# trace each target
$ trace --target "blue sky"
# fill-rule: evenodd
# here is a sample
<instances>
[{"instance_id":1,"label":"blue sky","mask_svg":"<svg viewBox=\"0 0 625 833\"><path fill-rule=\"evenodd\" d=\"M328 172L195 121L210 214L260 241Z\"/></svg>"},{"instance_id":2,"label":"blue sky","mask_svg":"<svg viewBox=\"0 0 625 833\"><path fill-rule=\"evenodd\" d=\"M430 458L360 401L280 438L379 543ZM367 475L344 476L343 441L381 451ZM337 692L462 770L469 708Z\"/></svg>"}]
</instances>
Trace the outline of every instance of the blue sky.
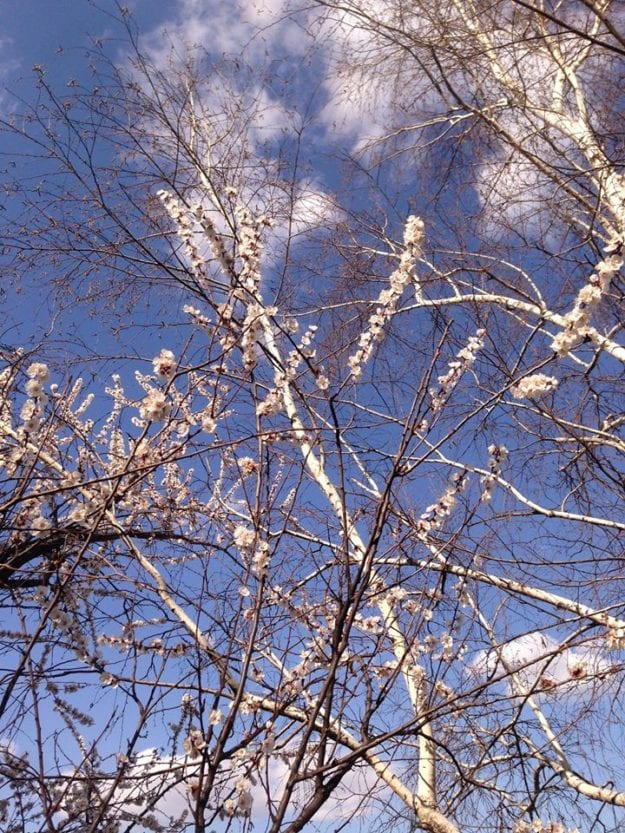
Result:
<instances>
[{"instance_id":1,"label":"blue sky","mask_svg":"<svg viewBox=\"0 0 625 833\"><path fill-rule=\"evenodd\" d=\"M10 119L13 114L24 110L22 102L32 103L36 98L37 67L42 67L51 86L62 93L66 85L75 81L89 84L88 51L97 37L111 43L112 54L123 31L112 15L115 4L107 0L101 5L103 11L87 0L25 0L18 3L2 1L3 21L3 35L0 41L0 83L2 87L0 102L3 118ZM4 286L9 295L1 340L12 346L32 347L51 334L51 322L55 321L52 338L62 338L56 319L60 306L46 289L47 273L43 271L40 275L29 273L26 288L21 287L17 296ZM19 155L31 152L17 137L6 131L1 140L2 152ZM60 329L71 326L83 331L83 323L80 317L71 324L66 317ZM27 160L19 169L31 176L38 169ZM159 3L134 3L136 10L148 6L155 8Z\"/></svg>"},{"instance_id":2,"label":"blue sky","mask_svg":"<svg viewBox=\"0 0 625 833\"><path fill-rule=\"evenodd\" d=\"M241 7L197 0L181 0L175 4L140 1L128 4L132 12L132 25L140 34L140 46L158 66L165 67L173 48L181 56L188 45L198 54L206 51L211 59L228 61L230 72L235 62L238 68L244 46L247 67L242 64L235 83L258 103L259 117L251 129L252 139L268 158L298 153L298 169L293 181L298 208L294 215L302 230L314 223L316 215L333 209L323 204L329 188L337 184L337 156L353 143L361 118L333 103L317 61L310 58L311 39L298 24L279 22L278 10L248 3ZM45 81L62 99L65 89L69 100L75 84L90 88L94 43L103 43L106 56L123 67L127 62L128 40L115 3L92 4L86 0L30 1L15 6L15 13L8 18L0 53L0 80L5 90L1 100L5 119L36 101L38 73L43 69ZM100 343L99 353L111 349L102 330L90 330L82 314L63 307L64 298L54 298L43 289L48 279L42 263L40 275L30 270L20 296L12 296L0 342L30 346L49 336L52 321L55 335L70 333L92 344ZM2 137L2 151L30 155L30 148L9 132ZM31 179L46 168L23 155L18 174ZM5 206L9 212L19 216L19 200ZM135 325L142 326L142 310L135 309ZM257 33L258 24L269 27Z\"/></svg>"},{"instance_id":3,"label":"blue sky","mask_svg":"<svg viewBox=\"0 0 625 833\"><path fill-rule=\"evenodd\" d=\"M11 0L1 0L0 9L3 14L3 34L1 42L0 65L4 86L13 91L17 86L21 91L27 90L33 79L32 68L34 64L42 64L57 82L74 77L83 78L85 74L85 48L90 47L94 38L102 38L113 41L121 36L121 29L117 21L116 4L108 0L98 4L83 0L24 0L18 3ZM139 23L149 25L156 22L159 11L171 10L172 4L142 0L131 0L130 6Z\"/></svg>"}]
</instances>

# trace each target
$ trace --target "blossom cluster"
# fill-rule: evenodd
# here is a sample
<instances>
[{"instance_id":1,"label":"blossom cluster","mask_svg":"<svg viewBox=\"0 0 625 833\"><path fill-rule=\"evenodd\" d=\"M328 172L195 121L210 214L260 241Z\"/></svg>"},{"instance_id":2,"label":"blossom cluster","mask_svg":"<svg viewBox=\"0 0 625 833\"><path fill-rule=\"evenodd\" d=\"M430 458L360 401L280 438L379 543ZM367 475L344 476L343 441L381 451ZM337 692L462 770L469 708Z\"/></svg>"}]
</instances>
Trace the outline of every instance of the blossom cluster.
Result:
<instances>
[{"instance_id":1,"label":"blossom cluster","mask_svg":"<svg viewBox=\"0 0 625 833\"><path fill-rule=\"evenodd\" d=\"M224 715L220 709L213 709L209 712L208 721L210 726L216 726L220 725L223 721Z\"/></svg>"},{"instance_id":2,"label":"blossom cluster","mask_svg":"<svg viewBox=\"0 0 625 833\"><path fill-rule=\"evenodd\" d=\"M577 296L574 307L564 317L564 327L552 340L552 348L556 354L562 357L567 355L592 332L590 324L592 314L608 291L613 277L623 265L623 260L618 252L621 247L621 241L614 241L606 248L607 256L597 264L593 273L590 277L588 283L581 288Z\"/></svg>"},{"instance_id":3,"label":"blossom cluster","mask_svg":"<svg viewBox=\"0 0 625 833\"><path fill-rule=\"evenodd\" d=\"M163 350L152 361L154 372L167 382L166 389L156 388L153 375L136 374L136 378L147 394L142 402L126 395L117 375L106 391L114 399L109 415L94 429L93 420L84 416L93 398L92 394L82 395L82 380L78 379L62 395L55 384L49 385L49 395L54 398L54 407L46 414L48 367L40 361L26 368L24 390L33 397L27 401L29 423L13 425L11 402L19 399L21 374L17 365L4 369L3 405L0 429L3 439L0 464L8 476L13 477L26 467L37 475L30 478L28 491L14 507L11 518L12 542L48 535L53 526L91 528L106 522L112 499L130 524L152 515L172 528L181 528L190 521L198 506L188 487L193 469L182 469L171 457L183 454L189 428L198 424L211 431L216 428L224 382L192 371L187 376L194 395L179 392L170 381L177 365L171 351ZM146 420L159 420L165 423L157 434L133 439L122 426L122 411L126 408L139 408L141 419L133 417L130 422L143 430ZM40 494L55 494L64 493L56 514L52 514L56 500L38 498ZM154 472L162 466L163 477L158 486L152 475L137 478L137 472ZM196 409L197 398L209 399L209 407L202 401ZM31 435L38 423L36 445ZM91 443L75 441L90 436ZM167 419L175 407L175 419ZM40 430L45 416L45 434Z\"/></svg>"},{"instance_id":4,"label":"blossom cluster","mask_svg":"<svg viewBox=\"0 0 625 833\"><path fill-rule=\"evenodd\" d=\"M390 275L388 288L381 291L378 297L375 312L369 317L368 326L361 334L359 340L358 350L348 358L348 364L352 378L357 379L362 375L362 367L371 357L376 341L380 341L384 335L384 327L393 316L406 286L410 282L413 269L413 262L419 251L419 247L423 237L424 226L421 219L411 215L407 220L404 231L404 250L401 255L398 268Z\"/></svg>"},{"instance_id":5,"label":"blossom cluster","mask_svg":"<svg viewBox=\"0 0 625 833\"><path fill-rule=\"evenodd\" d=\"M213 434L217 427L217 420L210 414L206 414L201 421L201 426L203 431L208 434Z\"/></svg>"},{"instance_id":6,"label":"blossom cluster","mask_svg":"<svg viewBox=\"0 0 625 833\"><path fill-rule=\"evenodd\" d=\"M100 683L104 686L109 686L113 688L116 688L118 684L118 680L114 675L109 672L102 672L100 676Z\"/></svg>"},{"instance_id":7,"label":"blossom cluster","mask_svg":"<svg viewBox=\"0 0 625 833\"><path fill-rule=\"evenodd\" d=\"M265 572L270 560L270 546L268 542L263 540L257 540L257 536L253 529L242 525L237 525L234 530L232 538L234 544L240 552L247 556L251 555L251 570L258 576L262 576Z\"/></svg>"},{"instance_id":8,"label":"blossom cluster","mask_svg":"<svg viewBox=\"0 0 625 833\"><path fill-rule=\"evenodd\" d=\"M237 294L244 302L251 300L259 301L261 238L261 227L271 225L271 221L264 214L255 219L249 210L240 204L235 207L235 217L237 224L237 235L238 239L237 254L241 262L241 267L238 275Z\"/></svg>"},{"instance_id":9,"label":"blossom cluster","mask_svg":"<svg viewBox=\"0 0 625 833\"><path fill-rule=\"evenodd\" d=\"M218 307L219 324L224 328L219 340L225 354L238 343L239 336L232 325L235 319L234 305L238 300L246 306L246 313L241 329L241 343L244 367L250 372L256 364L256 343L260 334L262 316L271 312L263 306L260 291L261 228L272 223L264 216L255 218L245 206L238 204L235 208L236 234L236 253L240 266L237 271L235 260L226 250L224 235L218 232L209 213L200 203L191 210L181 205L175 196L163 189L157 193L166 210L176 226L177 233L185 245L192 269L201 287L208 292L205 273L205 260L199 250L194 223L199 225L214 257L220 265L232 288L232 295ZM197 310L186 305L185 309L203 329L210 329L210 321Z\"/></svg>"},{"instance_id":10,"label":"blossom cluster","mask_svg":"<svg viewBox=\"0 0 625 833\"><path fill-rule=\"evenodd\" d=\"M459 495L466 487L468 482L466 477L462 474L456 474L442 496L434 503L428 506L416 524L416 530L418 538L423 541L427 541L428 533L441 527L445 518L450 515L457 501Z\"/></svg>"},{"instance_id":11,"label":"blossom cluster","mask_svg":"<svg viewBox=\"0 0 625 833\"><path fill-rule=\"evenodd\" d=\"M251 792L251 781L244 776L240 776L234 780L234 787L236 794L236 798L229 798L224 801L222 809L225 816L231 818L238 814L249 815L252 809L253 799Z\"/></svg>"},{"instance_id":12,"label":"blossom cluster","mask_svg":"<svg viewBox=\"0 0 625 833\"><path fill-rule=\"evenodd\" d=\"M448 363L448 371L437 379L439 388L430 390L432 412L436 414L441 410L445 402L464 374L474 363L478 353L483 345L486 332L484 329L478 329L475 335L469 338L467 345L458 352L455 359Z\"/></svg>"},{"instance_id":13,"label":"blossom cluster","mask_svg":"<svg viewBox=\"0 0 625 833\"><path fill-rule=\"evenodd\" d=\"M304 680L308 676L318 663L318 657L314 649L308 648L300 653L300 662L296 665L286 671L283 676L283 692L288 698L293 697L300 693L304 687Z\"/></svg>"},{"instance_id":14,"label":"blossom cluster","mask_svg":"<svg viewBox=\"0 0 625 833\"><path fill-rule=\"evenodd\" d=\"M171 403L168 402L166 396L163 391L154 388L150 388L139 409L142 418L148 421L159 422L166 420L171 411Z\"/></svg>"},{"instance_id":15,"label":"blossom cluster","mask_svg":"<svg viewBox=\"0 0 625 833\"><path fill-rule=\"evenodd\" d=\"M454 645L453 637L450 632L446 632L441 635L440 640L440 644L442 651L441 658L445 661L450 662L453 658L453 643Z\"/></svg>"},{"instance_id":16,"label":"blossom cluster","mask_svg":"<svg viewBox=\"0 0 625 833\"><path fill-rule=\"evenodd\" d=\"M354 625L362 631L366 633L370 633L376 635L382 633L383 629L383 619L379 616L364 616L360 613L356 613L354 620Z\"/></svg>"},{"instance_id":17,"label":"blossom cluster","mask_svg":"<svg viewBox=\"0 0 625 833\"><path fill-rule=\"evenodd\" d=\"M177 430L178 436L183 436L189 427L199 424L206 433L214 433L217 426L215 411L218 407L220 384L214 379L192 372L186 377L194 387L194 392L208 397L211 403L208 413L203 407L199 412L191 407L193 400L178 391L173 383L178 367L174 353L167 349L163 349L152 360L154 376L145 375L137 371L135 375L136 380L145 392L145 396L138 405L141 420L153 422L167 422L175 406ZM137 405L125 396L117 378L114 387L106 390L116 400L112 417L118 416L123 406ZM112 439L115 433L114 419L109 419L107 427ZM155 376L167 383L163 388L154 387ZM125 453L120 454L115 451L118 462L126 457ZM137 425L144 427L140 421L134 421Z\"/></svg>"},{"instance_id":18,"label":"blossom cluster","mask_svg":"<svg viewBox=\"0 0 625 833\"><path fill-rule=\"evenodd\" d=\"M71 648L81 662L84 662L92 666L100 666L102 658L98 650L91 651L87 637L77 615L77 610L72 598L67 593L64 599L65 609L56 604L49 613L50 624L64 636L66 642Z\"/></svg>"},{"instance_id":19,"label":"blossom cluster","mask_svg":"<svg viewBox=\"0 0 625 833\"><path fill-rule=\"evenodd\" d=\"M20 416L23 421L24 430L29 433L37 431L40 426L45 407L48 401L48 396L44 390L43 384L49 379L49 371L46 364L38 362L34 362L28 368L25 374L29 377L25 387L26 394L30 397L23 405Z\"/></svg>"},{"instance_id":20,"label":"blossom cluster","mask_svg":"<svg viewBox=\"0 0 625 833\"><path fill-rule=\"evenodd\" d=\"M375 665L371 666L371 671L374 677L385 679L390 679L396 675L399 667L399 664L397 660L389 660L378 666Z\"/></svg>"},{"instance_id":21,"label":"blossom cluster","mask_svg":"<svg viewBox=\"0 0 625 833\"><path fill-rule=\"evenodd\" d=\"M171 350L163 349L158 353L160 354L153 359L153 365L154 373L158 376L168 380L174 376L176 368L176 364L174 354Z\"/></svg>"},{"instance_id":22,"label":"blossom cluster","mask_svg":"<svg viewBox=\"0 0 625 833\"><path fill-rule=\"evenodd\" d=\"M87 781L77 780L62 788L54 791L56 800L70 821L75 821L83 817L90 809L94 810L94 803L97 799L97 793ZM112 831L114 829L107 825L107 830Z\"/></svg>"},{"instance_id":23,"label":"blossom cluster","mask_svg":"<svg viewBox=\"0 0 625 833\"><path fill-rule=\"evenodd\" d=\"M488 462L489 470L489 474L481 478L481 482L483 489L481 496L481 501L486 502L490 501L495 483L501 472L501 468L508 456L508 449L503 445L497 445L493 444L488 447L489 458Z\"/></svg>"},{"instance_id":24,"label":"blossom cluster","mask_svg":"<svg viewBox=\"0 0 625 833\"><path fill-rule=\"evenodd\" d=\"M402 586L395 585L387 589L383 589L383 598L385 603L392 607L403 602L409 594Z\"/></svg>"},{"instance_id":25,"label":"blossom cluster","mask_svg":"<svg viewBox=\"0 0 625 833\"><path fill-rule=\"evenodd\" d=\"M156 622L149 623L141 620L136 620L132 622L126 622L120 635L99 634L97 638L98 645L114 649L121 653L126 653L131 651L136 655L143 655L147 653L152 653L159 656L164 656L169 652L180 657L186 651L186 647L182 642L166 647L160 637L156 637L144 641L138 638L135 632L137 628L150 624L156 624Z\"/></svg>"},{"instance_id":26,"label":"blossom cluster","mask_svg":"<svg viewBox=\"0 0 625 833\"><path fill-rule=\"evenodd\" d=\"M608 636L607 640L609 648L616 649L621 649L625 648L625 626L616 626L608 628Z\"/></svg>"},{"instance_id":27,"label":"blossom cluster","mask_svg":"<svg viewBox=\"0 0 625 833\"><path fill-rule=\"evenodd\" d=\"M162 189L156 193L163 204L168 214L175 224L177 234L184 246L193 272L198 277L202 275L205 267L205 260L199 249L194 228L194 223L190 213L172 193ZM199 206L194 212L196 220L202 219L202 210Z\"/></svg>"},{"instance_id":28,"label":"blossom cluster","mask_svg":"<svg viewBox=\"0 0 625 833\"><path fill-rule=\"evenodd\" d=\"M257 545L252 560L252 571L259 576L264 574L269 563L270 557L270 548L268 542L264 541L260 541Z\"/></svg>"},{"instance_id":29,"label":"blossom cluster","mask_svg":"<svg viewBox=\"0 0 625 833\"><path fill-rule=\"evenodd\" d=\"M22 501L19 505L19 508L13 518L12 523L13 530L12 535L13 540L21 538L25 532L34 537L38 537L44 534L52 525L48 518L42 513L43 507L41 499L35 498L30 498Z\"/></svg>"},{"instance_id":30,"label":"blossom cluster","mask_svg":"<svg viewBox=\"0 0 625 833\"><path fill-rule=\"evenodd\" d=\"M256 537L254 530L242 525L238 525L234 530L233 535L233 544L241 551L249 550L254 544Z\"/></svg>"},{"instance_id":31,"label":"blossom cluster","mask_svg":"<svg viewBox=\"0 0 625 833\"><path fill-rule=\"evenodd\" d=\"M195 326L209 334L212 333L213 327L211 320L207 316L203 314L201 310L189 304L182 305L182 312L189 315Z\"/></svg>"},{"instance_id":32,"label":"blossom cluster","mask_svg":"<svg viewBox=\"0 0 625 833\"><path fill-rule=\"evenodd\" d=\"M418 256L423 239L425 227L422 219L414 215L410 215L407 219L404 229L404 245L408 254L413 259Z\"/></svg>"},{"instance_id":33,"label":"blossom cluster","mask_svg":"<svg viewBox=\"0 0 625 833\"><path fill-rule=\"evenodd\" d=\"M249 457L242 457L237 460L237 466L243 477L248 477L257 472L259 468L258 464L253 458Z\"/></svg>"},{"instance_id":34,"label":"blossom cluster","mask_svg":"<svg viewBox=\"0 0 625 833\"><path fill-rule=\"evenodd\" d=\"M315 355L315 350L312 346L313 339L318 329L318 325L312 324L304 332L299 342L288 354L284 363L284 367L276 371L274 375L275 388L270 389L265 399L259 402L256 409L257 415L262 416L269 416L279 413L283 406L283 388L295 379L303 361L313 359ZM316 382L318 388L323 389L330 384L324 375L317 375Z\"/></svg>"},{"instance_id":35,"label":"blossom cluster","mask_svg":"<svg viewBox=\"0 0 625 833\"><path fill-rule=\"evenodd\" d=\"M241 340L242 356L243 366L249 372L255 368L257 361L257 343L259 339L262 328L262 318L266 311L260 303L252 302L247 304L246 314L243 322Z\"/></svg>"},{"instance_id":36,"label":"blossom cluster","mask_svg":"<svg viewBox=\"0 0 625 833\"><path fill-rule=\"evenodd\" d=\"M189 758L194 759L201 757L203 750L206 748L207 744L203 734L198 728L190 732L183 744L183 748L185 753Z\"/></svg>"},{"instance_id":37,"label":"blossom cluster","mask_svg":"<svg viewBox=\"0 0 625 833\"><path fill-rule=\"evenodd\" d=\"M554 391L558 385L558 380L554 377L539 373L526 376L510 389L514 397L518 399L527 398L534 398L550 392Z\"/></svg>"},{"instance_id":38,"label":"blossom cluster","mask_svg":"<svg viewBox=\"0 0 625 833\"><path fill-rule=\"evenodd\" d=\"M256 412L258 416L270 416L279 412L282 406L282 399L280 392L277 388L272 388L267 395L265 399L259 402L256 408Z\"/></svg>"},{"instance_id":39,"label":"blossom cluster","mask_svg":"<svg viewBox=\"0 0 625 833\"><path fill-rule=\"evenodd\" d=\"M552 821L548 822L544 822L538 818L534 818L531 822L519 821L515 822L512 828L512 833L579 833L578 828L570 828L559 822Z\"/></svg>"}]
</instances>

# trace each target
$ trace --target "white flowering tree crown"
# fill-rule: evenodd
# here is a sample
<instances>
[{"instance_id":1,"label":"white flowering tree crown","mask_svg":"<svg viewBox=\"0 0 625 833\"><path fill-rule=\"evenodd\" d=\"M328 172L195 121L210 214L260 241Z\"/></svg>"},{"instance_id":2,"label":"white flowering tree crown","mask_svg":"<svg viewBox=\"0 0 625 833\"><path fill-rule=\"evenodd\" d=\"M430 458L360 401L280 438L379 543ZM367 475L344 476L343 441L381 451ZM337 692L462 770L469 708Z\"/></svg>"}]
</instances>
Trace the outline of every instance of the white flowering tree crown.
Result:
<instances>
[{"instance_id":1,"label":"white flowering tree crown","mask_svg":"<svg viewBox=\"0 0 625 833\"><path fill-rule=\"evenodd\" d=\"M350 197L299 198L292 150L259 146L257 113L243 93L222 99L187 65L163 72L138 51L131 72L115 74L115 90L62 104L38 69L44 108L15 128L26 141L45 135L49 154L82 195L85 223L63 227L38 211L40 193L29 194L33 234L20 215L20 268L33 267L44 239L66 271L63 291L81 299L80 281L102 271L104 283L123 272L119 310L129 293L148 334L90 378L64 367L52 343L3 351L0 372L1 553L0 822L6 832L91 833L336 829L349 823L442 833L565 833L622 826L625 789L620 720L625 636L623 581L624 396L623 285L625 186L611 114L587 100L623 61L622 15L606 0L568 12L556 5L454 1L433 20L427 4L351 4L302 12L311 32L337 39L330 90L355 71L379 84L396 128L357 145L364 161L381 172L361 205L363 163L352 166ZM85 137L95 123L119 170L115 176L62 143L67 123ZM471 144L471 166L406 196L405 169L424 180L466 141ZM383 77L382 68L423 88L410 106ZM164 327L149 318L153 298L161 299ZM294 164L289 183L283 157Z\"/></svg>"}]
</instances>

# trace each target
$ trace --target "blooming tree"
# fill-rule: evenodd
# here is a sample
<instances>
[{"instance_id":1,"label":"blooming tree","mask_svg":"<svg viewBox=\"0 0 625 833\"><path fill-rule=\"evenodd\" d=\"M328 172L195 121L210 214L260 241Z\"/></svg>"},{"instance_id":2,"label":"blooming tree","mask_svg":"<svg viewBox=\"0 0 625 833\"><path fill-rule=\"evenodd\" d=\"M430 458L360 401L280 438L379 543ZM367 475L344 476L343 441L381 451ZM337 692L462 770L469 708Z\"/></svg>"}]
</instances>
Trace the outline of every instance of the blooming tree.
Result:
<instances>
[{"instance_id":1,"label":"blooming tree","mask_svg":"<svg viewBox=\"0 0 625 833\"><path fill-rule=\"evenodd\" d=\"M119 330L126 357L101 362L95 382L68 373L49 344L5 352L0 379L2 682L0 693L0 818L6 831L166 831L335 829L346 823L457 833L473 830L548 833L622 826L625 790L620 719L625 618L623 599L623 285L625 202L618 96L597 105L595 97L623 67L622 16L608 0L563 4L453 0L434 20L423 3L322 4L304 20L340 48L341 61L327 61L329 91L348 69L376 70L394 127L355 145L350 196L302 195L301 130L258 141L264 98L241 87L220 98L190 66L158 69L137 46L126 69L110 72L108 92L79 89L70 101L57 97L39 68L39 104L6 127L46 150L37 191L16 183L23 212L6 233L6 253L22 273L50 254L65 293L100 303L98 275L114 293L115 316L130 296L146 337ZM406 193L407 160L418 179L448 166L448 178ZM414 83L420 102L411 104L394 91L389 76ZM363 167L380 172L366 199L361 205Z\"/></svg>"}]
</instances>

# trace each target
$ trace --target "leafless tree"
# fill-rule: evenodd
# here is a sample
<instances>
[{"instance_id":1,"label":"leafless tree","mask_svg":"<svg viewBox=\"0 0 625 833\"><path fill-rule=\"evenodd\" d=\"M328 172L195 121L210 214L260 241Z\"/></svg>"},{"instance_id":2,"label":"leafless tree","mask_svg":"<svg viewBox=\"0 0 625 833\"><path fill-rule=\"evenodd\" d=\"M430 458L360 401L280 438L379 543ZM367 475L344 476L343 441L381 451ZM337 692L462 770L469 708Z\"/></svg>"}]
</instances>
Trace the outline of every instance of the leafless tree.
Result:
<instances>
[{"instance_id":1,"label":"leafless tree","mask_svg":"<svg viewBox=\"0 0 625 833\"><path fill-rule=\"evenodd\" d=\"M5 352L0 406L2 485L0 588L4 617L0 703L0 817L6 831L165 831L338 829L345 824L440 832L619 830L625 798L620 712L625 620L623 597L623 264L625 201L620 134L623 14L615 2L451 1L435 12L429 3L323 3L292 15L323 42L327 90L355 95L360 84L387 126L353 143L341 197L313 186L299 154L316 119L285 118L284 131L262 131L267 102L257 75L225 61L208 69L205 56L155 66L129 26L131 57L121 70L94 52L97 86L59 97L39 68L37 103L20 105L6 130L29 145L37 186L17 167L4 243L6 266L25 286L49 267L65 341L83 339L95 378L85 382L64 366L55 342ZM116 335L117 360L92 348L71 308L85 302Z\"/></svg>"}]
</instances>

